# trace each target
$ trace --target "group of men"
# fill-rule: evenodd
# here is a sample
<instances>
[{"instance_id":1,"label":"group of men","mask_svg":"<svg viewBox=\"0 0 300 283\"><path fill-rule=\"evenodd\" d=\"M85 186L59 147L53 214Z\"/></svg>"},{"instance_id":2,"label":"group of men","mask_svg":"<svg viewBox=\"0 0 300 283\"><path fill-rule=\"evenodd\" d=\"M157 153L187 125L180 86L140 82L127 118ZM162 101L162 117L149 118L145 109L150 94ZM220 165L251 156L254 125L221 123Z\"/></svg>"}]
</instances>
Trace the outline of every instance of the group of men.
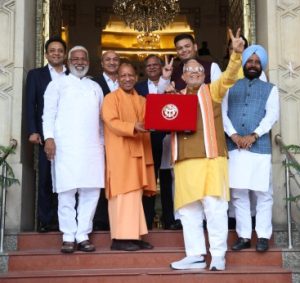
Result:
<instances>
[{"instance_id":1,"label":"group of men","mask_svg":"<svg viewBox=\"0 0 300 283\"><path fill-rule=\"evenodd\" d=\"M51 187L58 195L58 224L63 236L62 253L73 253L76 249L87 252L94 251L96 247L88 240L93 228L106 230L110 229L112 242L111 249L130 251L154 248L151 244L141 239L152 228L156 189L156 179L160 177L163 217L165 229L180 229L182 224L186 257L170 264L173 269L205 268L206 247L202 220L206 218L211 257L210 270L225 270L228 228L227 219L228 202L231 196L236 218L238 239L231 249L238 250L250 247L252 231L249 192L254 191L257 199L256 214L257 251L267 251L272 229L271 144L269 133L279 114L278 90L273 84L258 79L267 64L267 54L262 46L253 45L244 50L244 42L238 31L235 37L229 30L233 52L226 70L222 73L217 64L199 60L197 56L197 45L190 34L176 35L174 42L181 63L173 69L173 60L164 64L158 56L150 55L145 60L145 69L148 79L137 84L136 70L130 62L121 62L115 51L108 51L100 58L104 73L93 80L86 77L89 64L88 51L82 46L75 46L68 52L68 72L63 64L66 53L66 44L59 38L55 37L48 40L45 47L48 66L30 71L27 78L27 100L29 141L39 145L39 192L38 211L40 232L50 230L56 207L49 202L52 198ZM145 105L147 93L179 93L183 95L198 95L197 129L194 133L175 132L167 135L156 132L150 134L144 127ZM175 185L173 192L171 167L161 164L171 164L170 156L171 143ZM238 77L242 67L244 78ZM51 166L52 174L48 173Z\"/></svg>"}]
</instances>

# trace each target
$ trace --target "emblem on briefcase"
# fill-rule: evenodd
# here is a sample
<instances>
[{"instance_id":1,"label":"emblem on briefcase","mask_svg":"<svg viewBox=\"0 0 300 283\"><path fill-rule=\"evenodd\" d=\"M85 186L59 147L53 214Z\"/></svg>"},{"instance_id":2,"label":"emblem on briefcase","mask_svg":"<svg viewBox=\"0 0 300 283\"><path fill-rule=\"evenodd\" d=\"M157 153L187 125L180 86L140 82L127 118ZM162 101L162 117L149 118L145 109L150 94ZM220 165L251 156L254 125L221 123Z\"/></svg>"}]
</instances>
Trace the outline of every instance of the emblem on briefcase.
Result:
<instances>
[{"instance_id":1,"label":"emblem on briefcase","mask_svg":"<svg viewBox=\"0 0 300 283\"><path fill-rule=\"evenodd\" d=\"M176 105L172 104L168 104L164 106L162 110L162 114L163 118L165 118L167 120L172 120L176 119L176 118L178 115L179 111Z\"/></svg>"}]
</instances>

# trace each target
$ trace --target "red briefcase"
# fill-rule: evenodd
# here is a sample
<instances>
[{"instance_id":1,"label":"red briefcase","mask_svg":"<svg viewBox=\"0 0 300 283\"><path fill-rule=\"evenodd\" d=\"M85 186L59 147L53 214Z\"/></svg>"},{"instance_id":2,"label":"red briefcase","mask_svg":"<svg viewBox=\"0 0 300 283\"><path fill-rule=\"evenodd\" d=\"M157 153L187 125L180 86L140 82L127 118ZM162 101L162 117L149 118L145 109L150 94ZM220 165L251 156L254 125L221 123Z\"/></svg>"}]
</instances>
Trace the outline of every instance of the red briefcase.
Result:
<instances>
[{"instance_id":1,"label":"red briefcase","mask_svg":"<svg viewBox=\"0 0 300 283\"><path fill-rule=\"evenodd\" d=\"M166 94L148 94L146 97L145 129L153 131L196 131L197 119L198 100L197 95Z\"/></svg>"}]
</instances>

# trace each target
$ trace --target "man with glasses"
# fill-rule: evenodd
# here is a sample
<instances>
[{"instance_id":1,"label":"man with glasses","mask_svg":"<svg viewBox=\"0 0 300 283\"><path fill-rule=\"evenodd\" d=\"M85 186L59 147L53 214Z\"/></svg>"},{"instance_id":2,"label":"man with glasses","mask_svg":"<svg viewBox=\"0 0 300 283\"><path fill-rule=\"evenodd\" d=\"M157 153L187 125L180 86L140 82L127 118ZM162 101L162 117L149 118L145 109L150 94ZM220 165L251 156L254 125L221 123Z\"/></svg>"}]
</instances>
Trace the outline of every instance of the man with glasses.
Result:
<instances>
[{"instance_id":1,"label":"man with glasses","mask_svg":"<svg viewBox=\"0 0 300 283\"><path fill-rule=\"evenodd\" d=\"M59 227L63 235L62 253L71 253L75 251L75 240L79 251L91 252L96 249L89 241L89 235L92 231L93 223L92 223L100 192L100 188L104 188L104 141L102 124L100 120L100 110L104 94L98 84L86 77L89 67L88 51L83 46L75 46L68 53L68 66L71 74L50 83L45 92L45 101L43 117L43 128L45 140L45 150L48 160L51 160L54 179L53 188L58 194L58 211ZM78 197L78 206L76 207L76 193Z\"/></svg>"},{"instance_id":2,"label":"man with glasses","mask_svg":"<svg viewBox=\"0 0 300 283\"><path fill-rule=\"evenodd\" d=\"M234 51L231 57L228 67L218 80L208 85L204 84L205 76L205 69L196 59L188 59L184 65L182 78L188 86L181 92L186 95L197 95L199 103L198 110L197 130L193 133L179 132L173 135L174 151L173 150L175 181L175 196L174 203L176 212L183 226L183 231L186 257L170 264L173 269L206 268L206 263L203 255L206 255L206 247L202 221L206 217L210 248L211 260L209 270L225 270L225 255L227 248L227 237L228 233L227 214L229 195L229 191L227 167L227 152L221 113L221 102L228 88L232 86L237 79L238 71L241 65L241 54L245 42L239 36L239 30L235 38L230 30L230 34L233 44Z\"/></svg>"}]
</instances>

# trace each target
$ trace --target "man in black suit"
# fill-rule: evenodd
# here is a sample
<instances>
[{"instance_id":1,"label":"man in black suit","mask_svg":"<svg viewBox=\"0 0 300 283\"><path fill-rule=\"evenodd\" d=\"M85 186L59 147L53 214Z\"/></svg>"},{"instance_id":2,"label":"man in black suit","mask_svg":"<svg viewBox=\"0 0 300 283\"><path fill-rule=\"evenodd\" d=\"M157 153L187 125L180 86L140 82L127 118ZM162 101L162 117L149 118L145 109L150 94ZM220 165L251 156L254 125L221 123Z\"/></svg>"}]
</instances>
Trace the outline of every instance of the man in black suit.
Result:
<instances>
[{"instance_id":1,"label":"man in black suit","mask_svg":"<svg viewBox=\"0 0 300 283\"><path fill-rule=\"evenodd\" d=\"M163 140L166 133L158 132L151 132L151 140L156 180L159 174L160 184L160 191L162 206L162 219L165 229L177 229L181 227L175 221L173 211L172 181L171 169L166 169L160 170L163 150ZM148 79L140 82L135 86L136 91L141 95L145 96L150 93L157 93L157 88L159 79L162 73L162 68L163 62L158 56L151 54L145 58L144 62L145 64L145 71ZM152 229L153 219L155 216L155 196L151 197L143 196L143 205L148 229Z\"/></svg>"},{"instance_id":2,"label":"man in black suit","mask_svg":"<svg viewBox=\"0 0 300 283\"><path fill-rule=\"evenodd\" d=\"M102 89L104 96L109 93L117 89L119 86L117 78L118 78L118 70L120 63L120 58L118 54L114 51L109 50L103 53L101 60L101 64L103 72L100 76L94 78L93 80L99 84ZM105 231L110 229L109 225L108 210L108 202L105 196L105 191L106 190L102 189L100 195L96 211L94 218L94 231L100 230Z\"/></svg>"},{"instance_id":3,"label":"man in black suit","mask_svg":"<svg viewBox=\"0 0 300 283\"><path fill-rule=\"evenodd\" d=\"M44 93L50 81L65 75L66 68L64 67L63 63L66 56L66 43L59 37L56 36L49 39L45 44L45 56L49 63L44 67L33 69L28 72L26 86L26 107L27 127L30 143L35 144L39 146L38 165L38 202L37 206L38 212L38 232L47 232L53 230L58 230L54 222L57 221L57 196L52 191L51 166L50 161L48 161L44 151L44 140L42 126L42 117L44 105Z\"/></svg>"}]
</instances>

